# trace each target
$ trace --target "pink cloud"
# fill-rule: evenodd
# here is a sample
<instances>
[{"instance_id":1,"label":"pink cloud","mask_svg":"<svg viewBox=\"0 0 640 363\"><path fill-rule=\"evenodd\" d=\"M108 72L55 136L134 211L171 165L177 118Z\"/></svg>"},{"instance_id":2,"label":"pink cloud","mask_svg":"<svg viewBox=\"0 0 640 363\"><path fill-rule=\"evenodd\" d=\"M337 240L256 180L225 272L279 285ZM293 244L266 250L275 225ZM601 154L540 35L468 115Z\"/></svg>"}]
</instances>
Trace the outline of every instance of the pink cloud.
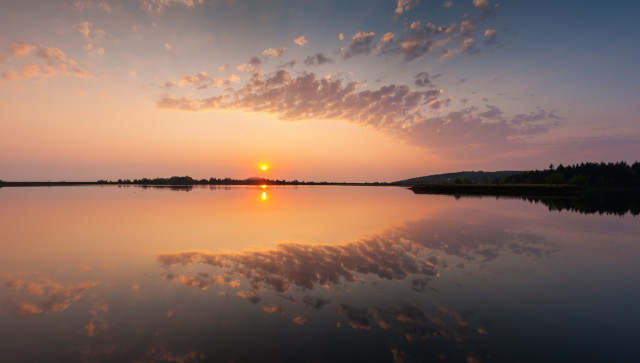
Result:
<instances>
[{"instance_id":1,"label":"pink cloud","mask_svg":"<svg viewBox=\"0 0 640 363\"><path fill-rule=\"evenodd\" d=\"M394 16L397 17L405 12L416 6L418 2L417 0L397 0L396 3L396 8L394 11Z\"/></svg>"},{"instance_id":2,"label":"pink cloud","mask_svg":"<svg viewBox=\"0 0 640 363\"><path fill-rule=\"evenodd\" d=\"M36 46L22 41L14 41L9 44L9 50L10 54L16 57L20 57L28 55L32 53L36 48Z\"/></svg>"},{"instance_id":3,"label":"pink cloud","mask_svg":"<svg viewBox=\"0 0 640 363\"><path fill-rule=\"evenodd\" d=\"M158 108L188 111L233 110L268 113L285 120L330 119L341 120L376 129L389 135L411 143L429 147L439 146L444 153L449 149L459 150L461 146L472 145L476 147L507 147L516 140L521 140L533 135L545 133L561 124L561 119L552 112L540 110L530 114L517 115L510 117L498 110L488 113L471 107L435 116L427 116L436 112L440 112L451 104L453 97L441 98L442 90L432 89L416 91L403 84L397 85L385 85L372 91L359 82L343 82L341 78L329 77L318 78L312 73L305 73L294 77L286 69L268 74L256 73L241 87L228 93L206 98L178 98L167 95L161 97L157 104Z\"/></svg>"},{"instance_id":4,"label":"pink cloud","mask_svg":"<svg viewBox=\"0 0 640 363\"><path fill-rule=\"evenodd\" d=\"M97 8L107 12L111 12L112 10L111 6L105 1L101 1L95 2L91 0L76 0L69 4L64 5L76 11L81 12L87 9L93 8Z\"/></svg>"},{"instance_id":5,"label":"pink cloud","mask_svg":"<svg viewBox=\"0 0 640 363\"><path fill-rule=\"evenodd\" d=\"M15 309L15 312L17 316L22 317L26 317L39 314L42 313L42 309L38 308L36 305L24 302L20 302Z\"/></svg>"},{"instance_id":6,"label":"pink cloud","mask_svg":"<svg viewBox=\"0 0 640 363\"><path fill-rule=\"evenodd\" d=\"M282 47L278 49L271 48L265 49L262 53L263 57L267 59L279 57L285 52L286 48Z\"/></svg>"},{"instance_id":7,"label":"pink cloud","mask_svg":"<svg viewBox=\"0 0 640 363\"><path fill-rule=\"evenodd\" d=\"M162 12L165 8L175 4L178 5L182 5L187 7L192 8L198 5L204 4L204 0L142 0L142 8L148 11L153 12Z\"/></svg>"},{"instance_id":8,"label":"pink cloud","mask_svg":"<svg viewBox=\"0 0 640 363\"><path fill-rule=\"evenodd\" d=\"M303 46L308 43L307 38L306 40L305 36L299 36L294 40L294 44L295 43L300 46Z\"/></svg>"},{"instance_id":9,"label":"pink cloud","mask_svg":"<svg viewBox=\"0 0 640 363\"><path fill-rule=\"evenodd\" d=\"M306 322L306 318L305 318L302 316L297 316L297 317L293 319L293 322L298 325L302 325Z\"/></svg>"}]
</instances>

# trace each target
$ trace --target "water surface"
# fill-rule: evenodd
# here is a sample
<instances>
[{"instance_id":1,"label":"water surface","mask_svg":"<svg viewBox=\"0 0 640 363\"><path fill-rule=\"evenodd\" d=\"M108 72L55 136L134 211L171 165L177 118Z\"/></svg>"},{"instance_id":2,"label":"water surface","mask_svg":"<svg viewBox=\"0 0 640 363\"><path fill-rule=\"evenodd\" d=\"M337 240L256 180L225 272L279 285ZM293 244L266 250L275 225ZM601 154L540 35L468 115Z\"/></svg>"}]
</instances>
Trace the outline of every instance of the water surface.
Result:
<instances>
[{"instance_id":1,"label":"water surface","mask_svg":"<svg viewBox=\"0 0 640 363\"><path fill-rule=\"evenodd\" d=\"M545 204L505 198L460 198L414 194L406 189L391 187L199 187L191 188L90 187L0 188L0 361L183 361L465 361L469 362L606 361L635 361L640 315L636 310L640 302L640 225L638 217L550 210Z\"/></svg>"}]
</instances>

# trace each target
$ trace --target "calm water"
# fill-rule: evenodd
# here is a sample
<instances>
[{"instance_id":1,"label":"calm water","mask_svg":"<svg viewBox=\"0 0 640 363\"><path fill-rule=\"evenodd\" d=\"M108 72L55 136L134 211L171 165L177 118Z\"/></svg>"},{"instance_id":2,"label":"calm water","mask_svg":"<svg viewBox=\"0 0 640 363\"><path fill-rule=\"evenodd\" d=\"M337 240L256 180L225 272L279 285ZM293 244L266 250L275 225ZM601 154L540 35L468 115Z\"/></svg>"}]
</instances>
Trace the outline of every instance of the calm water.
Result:
<instances>
[{"instance_id":1,"label":"calm water","mask_svg":"<svg viewBox=\"0 0 640 363\"><path fill-rule=\"evenodd\" d=\"M395 361L512 362L569 361L636 362L640 343L640 217L550 211L547 206L516 199L474 198L416 195L402 188L346 187L246 187L185 189L95 186L44 188L2 188L0 196L0 362L44 361L227 362L260 361Z\"/></svg>"}]
</instances>

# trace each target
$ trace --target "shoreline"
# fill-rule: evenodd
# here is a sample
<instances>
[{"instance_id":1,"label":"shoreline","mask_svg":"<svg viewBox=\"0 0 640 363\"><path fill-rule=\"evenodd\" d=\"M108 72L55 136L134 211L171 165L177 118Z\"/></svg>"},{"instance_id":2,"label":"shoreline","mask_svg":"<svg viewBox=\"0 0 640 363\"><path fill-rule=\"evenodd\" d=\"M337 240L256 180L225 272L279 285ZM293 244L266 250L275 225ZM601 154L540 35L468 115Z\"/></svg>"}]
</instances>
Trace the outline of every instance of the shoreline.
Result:
<instances>
[{"instance_id":1,"label":"shoreline","mask_svg":"<svg viewBox=\"0 0 640 363\"><path fill-rule=\"evenodd\" d=\"M506 184L502 185L494 184L417 184L408 188L417 194L432 194L462 196L502 196L525 197L551 197L568 198L579 197L594 193L609 193L635 195L640 194L640 188L636 187L617 187L613 186L601 187L581 187L570 185L530 184Z\"/></svg>"},{"instance_id":2,"label":"shoreline","mask_svg":"<svg viewBox=\"0 0 640 363\"><path fill-rule=\"evenodd\" d=\"M272 186L301 186L314 185L345 186L383 186L406 187L410 187L410 185L397 184L380 182L366 183L336 182L288 182L284 183L262 182L248 181L244 182L214 183L129 183L107 182L68 182L64 181L52 182L13 182L1 181L0 188L7 187L46 187L81 186L124 186L171 187L220 186L259 186L263 185Z\"/></svg>"}]
</instances>

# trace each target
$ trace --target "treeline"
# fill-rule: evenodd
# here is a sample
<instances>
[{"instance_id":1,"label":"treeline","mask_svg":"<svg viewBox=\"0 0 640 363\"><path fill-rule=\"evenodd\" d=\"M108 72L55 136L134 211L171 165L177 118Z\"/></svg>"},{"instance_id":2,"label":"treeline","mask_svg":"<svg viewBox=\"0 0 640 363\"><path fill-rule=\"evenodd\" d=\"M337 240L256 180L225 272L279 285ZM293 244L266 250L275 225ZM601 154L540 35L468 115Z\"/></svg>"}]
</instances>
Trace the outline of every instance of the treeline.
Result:
<instances>
[{"instance_id":1,"label":"treeline","mask_svg":"<svg viewBox=\"0 0 640 363\"><path fill-rule=\"evenodd\" d=\"M496 179L495 183L502 184L567 184L582 187L640 187L640 163L637 161L631 165L624 161L619 162L599 163L590 162L564 166L561 164L556 167L551 164L547 170L541 170L529 171Z\"/></svg>"},{"instance_id":2,"label":"treeline","mask_svg":"<svg viewBox=\"0 0 640 363\"><path fill-rule=\"evenodd\" d=\"M353 185L357 184L368 185L389 185L389 183L381 183L377 182L371 183L350 183L320 182L301 181L295 180L290 181L284 180L274 180L263 178L237 179L225 178L195 179L189 176L173 176L169 178L160 178L150 179L146 178L138 179L118 179L117 181L97 180L98 184L140 185L266 185Z\"/></svg>"},{"instance_id":3,"label":"treeline","mask_svg":"<svg viewBox=\"0 0 640 363\"><path fill-rule=\"evenodd\" d=\"M396 181L392 184L401 185L430 184L450 183L461 184L487 184L495 182L495 180L512 175L521 173L524 171L496 171L492 172L478 171L462 171L459 172L440 174L418 177L404 180Z\"/></svg>"}]
</instances>

